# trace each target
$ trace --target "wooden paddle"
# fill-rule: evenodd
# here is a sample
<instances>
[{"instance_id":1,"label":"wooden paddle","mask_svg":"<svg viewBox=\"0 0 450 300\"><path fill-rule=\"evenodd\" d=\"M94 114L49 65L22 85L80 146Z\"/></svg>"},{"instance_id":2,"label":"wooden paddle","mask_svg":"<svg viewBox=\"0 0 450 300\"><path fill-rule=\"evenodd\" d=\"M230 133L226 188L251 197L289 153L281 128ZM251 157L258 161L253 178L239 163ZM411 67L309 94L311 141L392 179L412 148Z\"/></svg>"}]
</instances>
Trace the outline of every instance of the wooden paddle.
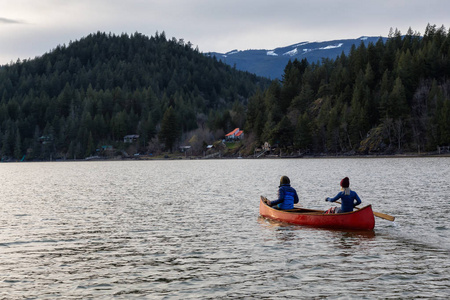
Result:
<instances>
[{"instance_id":1,"label":"wooden paddle","mask_svg":"<svg viewBox=\"0 0 450 300\"><path fill-rule=\"evenodd\" d=\"M384 219L391 221L394 221L395 219L395 217L390 215L378 212L373 211L373 214L378 217ZM337 201L334 202L340 204L342 203L338 201ZM354 207L358 210L360 210L360 208L356 207Z\"/></svg>"}]
</instances>

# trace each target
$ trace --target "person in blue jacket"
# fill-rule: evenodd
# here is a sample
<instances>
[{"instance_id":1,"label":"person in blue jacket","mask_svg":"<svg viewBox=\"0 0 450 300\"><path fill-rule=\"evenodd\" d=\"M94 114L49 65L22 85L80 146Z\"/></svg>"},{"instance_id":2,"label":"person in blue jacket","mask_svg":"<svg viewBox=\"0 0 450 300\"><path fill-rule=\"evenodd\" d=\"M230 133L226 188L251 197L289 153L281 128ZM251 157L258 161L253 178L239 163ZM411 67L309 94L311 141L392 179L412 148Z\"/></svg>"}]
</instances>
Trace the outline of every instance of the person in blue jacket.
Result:
<instances>
[{"instance_id":1,"label":"person in blue jacket","mask_svg":"<svg viewBox=\"0 0 450 300\"><path fill-rule=\"evenodd\" d=\"M352 212L354 207L360 204L361 200L355 191L350 190L349 185L349 178L345 177L340 181L341 190L336 196L332 198L328 197L324 201L334 202L341 198L341 208L336 208L335 210L331 209L328 210L327 213L339 213Z\"/></svg>"},{"instance_id":2,"label":"person in blue jacket","mask_svg":"<svg viewBox=\"0 0 450 300\"><path fill-rule=\"evenodd\" d=\"M294 208L294 204L299 202L299 198L296 191L293 187L290 186L290 179L286 176L282 176L280 179L280 185L278 191L278 199L273 201L268 200L267 204L270 206L277 206L278 209L285 210L292 209Z\"/></svg>"}]
</instances>

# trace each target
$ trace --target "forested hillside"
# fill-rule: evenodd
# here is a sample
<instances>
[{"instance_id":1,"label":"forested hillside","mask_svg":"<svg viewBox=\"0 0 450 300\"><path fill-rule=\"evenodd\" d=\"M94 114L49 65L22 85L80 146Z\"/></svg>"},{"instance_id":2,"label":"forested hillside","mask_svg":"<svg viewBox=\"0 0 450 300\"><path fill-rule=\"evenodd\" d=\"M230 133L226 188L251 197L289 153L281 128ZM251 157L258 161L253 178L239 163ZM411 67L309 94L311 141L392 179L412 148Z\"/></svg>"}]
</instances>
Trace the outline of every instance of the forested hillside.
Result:
<instances>
[{"instance_id":1,"label":"forested hillside","mask_svg":"<svg viewBox=\"0 0 450 300\"><path fill-rule=\"evenodd\" d=\"M286 65L282 80L271 81L236 69L201 53L190 44L174 38L168 40L163 33L150 38L139 34L117 36L103 33L92 34L68 45L60 46L38 58L18 62L0 67L0 148L2 160L37 160L85 158L94 155L110 156L119 154L154 153L174 150L179 145L189 145L193 154L203 152L205 146L223 137L226 132L238 127L245 130L245 138L239 151L242 155L252 154L266 142L283 153L338 154L372 153L381 154L434 151L440 146L450 146L450 33L445 28L428 25L423 36L410 30L403 36L398 30L390 32L388 40L353 46L349 54L342 53L337 59L324 59L321 63L293 60ZM129 144L124 142L125 135L140 135Z\"/></svg>"},{"instance_id":2,"label":"forested hillside","mask_svg":"<svg viewBox=\"0 0 450 300\"><path fill-rule=\"evenodd\" d=\"M285 151L293 153L390 153L435 151L437 146L450 145L450 33L445 28L428 25L422 37L410 29L405 36L397 30L390 32L388 40L352 48L348 55L343 54L335 60L325 60L318 64L310 64L305 60L291 62L286 66L282 81L274 81L268 89L253 96L249 101L245 131L249 150L266 142Z\"/></svg>"},{"instance_id":3,"label":"forested hillside","mask_svg":"<svg viewBox=\"0 0 450 300\"><path fill-rule=\"evenodd\" d=\"M132 35L123 34L119 36L102 33L96 33L64 46L59 46L40 57L0 67L0 145L2 160L14 159L39 160L75 158L82 158L97 154L103 149L124 149L123 139L125 135L139 135L135 151L145 151L172 150L176 144L190 132L201 131L203 140L210 141L235 127L243 127L245 120L245 108L248 98L258 89L264 90L270 81L248 73L238 71L212 58L207 57L182 40L167 39L163 33L150 38L137 33Z\"/></svg>"}]
</instances>

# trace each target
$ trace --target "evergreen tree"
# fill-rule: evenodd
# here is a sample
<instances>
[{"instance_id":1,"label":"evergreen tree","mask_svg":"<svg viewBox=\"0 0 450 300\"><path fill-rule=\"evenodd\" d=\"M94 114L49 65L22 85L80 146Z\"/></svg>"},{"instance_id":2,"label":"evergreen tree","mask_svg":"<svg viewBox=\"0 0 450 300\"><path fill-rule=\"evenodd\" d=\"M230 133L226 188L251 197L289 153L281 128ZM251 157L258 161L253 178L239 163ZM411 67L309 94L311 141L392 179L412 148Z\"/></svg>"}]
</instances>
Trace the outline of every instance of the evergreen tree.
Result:
<instances>
[{"instance_id":1,"label":"evergreen tree","mask_svg":"<svg viewBox=\"0 0 450 300\"><path fill-rule=\"evenodd\" d=\"M164 144L167 150L171 152L173 151L173 148L176 142L179 137L180 130L178 121L174 110L171 105L165 112L161 124L161 129L159 133L159 138Z\"/></svg>"},{"instance_id":2,"label":"evergreen tree","mask_svg":"<svg viewBox=\"0 0 450 300\"><path fill-rule=\"evenodd\" d=\"M260 144L264 142L261 137L263 133L264 128L266 111L265 106L264 97L263 92L259 91L250 98L247 106L246 121L245 127L245 132L254 133L257 143Z\"/></svg>"},{"instance_id":3,"label":"evergreen tree","mask_svg":"<svg viewBox=\"0 0 450 300\"><path fill-rule=\"evenodd\" d=\"M303 150L305 152L310 152L308 151L312 149L312 142L311 123L311 119L306 112L304 114L300 116L295 129L294 146L299 149Z\"/></svg>"},{"instance_id":4,"label":"evergreen tree","mask_svg":"<svg viewBox=\"0 0 450 300\"><path fill-rule=\"evenodd\" d=\"M386 113L390 117L396 119L403 117L409 113L408 104L407 104L405 88L403 85L402 81L398 76L394 84L392 91L389 96L389 102Z\"/></svg>"},{"instance_id":5,"label":"evergreen tree","mask_svg":"<svg viewBox=\"0 0 450 300\"><path fill-rule=\"evenodd\" d=\"M15 135L15 139L14 152L14 157L18 160L20 160L22 157L23 156L21 142L21 136L19 131L18 129Z\"/></svg>"},{"instance_id":6,"label":"evergreen tree","mask_svg":"<svg viewBox=\"0 0 450 300\"><path fill-rule=\"evenodd\" d=\"M94 140L91 132L89 132L88 137L86 149L85 157L88 157L95 153L95 149Z\"/></svg>"}]
</instances>

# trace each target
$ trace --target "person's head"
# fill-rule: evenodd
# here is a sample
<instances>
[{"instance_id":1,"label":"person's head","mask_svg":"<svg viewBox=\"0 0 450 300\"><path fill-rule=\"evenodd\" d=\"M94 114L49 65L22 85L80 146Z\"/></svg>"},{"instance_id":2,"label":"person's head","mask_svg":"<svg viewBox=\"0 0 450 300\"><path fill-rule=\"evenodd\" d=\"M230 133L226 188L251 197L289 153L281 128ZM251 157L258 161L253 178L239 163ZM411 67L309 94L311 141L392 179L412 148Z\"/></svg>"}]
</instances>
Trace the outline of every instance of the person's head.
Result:
<instances>
[{"instance_id":1,"label":"person's head","mask_svg":"<svg viewBox=\"0 0 450 300\"><path fill-rule=\"evenodd\" d=\"M282 176L280 179L280 185L283 185L290 184L290 179L286 176Z\"/></svg>"},{"instance_id":2,"label":"person's head","mask_svg":"<svg viewBox=\"0 0 450 300\"><path fill-rule=\"evenodd\" d=\"M350 178L346 177L342 179L340 183L340 186L343 188L348 188L349 186L349 179Z\"/></svg>"}]
</instances>

